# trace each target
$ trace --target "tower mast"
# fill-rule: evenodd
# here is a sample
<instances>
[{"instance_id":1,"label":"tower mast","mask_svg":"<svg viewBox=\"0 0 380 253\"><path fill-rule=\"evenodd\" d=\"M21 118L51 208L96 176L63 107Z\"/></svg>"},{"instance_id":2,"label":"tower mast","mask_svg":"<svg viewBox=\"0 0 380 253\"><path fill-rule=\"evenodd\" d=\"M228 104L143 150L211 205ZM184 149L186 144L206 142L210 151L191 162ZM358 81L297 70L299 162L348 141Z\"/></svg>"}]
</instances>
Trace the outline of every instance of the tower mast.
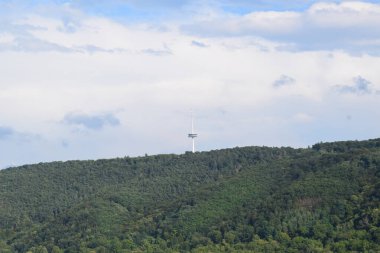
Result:
<instances>
[{"instance_id":1,"label":"tower mast","mask_svg":"<svg viewBox=\"0 0 380 253\"><path fill-rule=\"evenodd\" d=\"M188 137L192 139L192 152L195 153L195 139L197 136L196 132L195 134L194 131L194 118L192 113L191 129L191 133L187 135L189 136Z\"/></svg>"}]
</instances>

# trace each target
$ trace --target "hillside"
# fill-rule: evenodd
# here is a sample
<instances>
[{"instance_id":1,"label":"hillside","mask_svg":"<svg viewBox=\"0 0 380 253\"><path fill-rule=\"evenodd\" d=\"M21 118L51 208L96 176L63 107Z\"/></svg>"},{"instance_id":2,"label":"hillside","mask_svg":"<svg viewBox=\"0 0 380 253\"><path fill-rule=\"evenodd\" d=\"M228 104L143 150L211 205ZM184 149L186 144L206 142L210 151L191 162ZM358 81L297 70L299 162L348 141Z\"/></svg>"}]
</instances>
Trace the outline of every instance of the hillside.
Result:
<instances>
[{"instance_id":1,"label":"hillside","mask_svg":"<svg viewBox=\"0 0 380 253\"><path fill-rule=\"evenodd\" d=\"M93 161L76 161L43 163L12 168L0 171L0 252L212 252L380 252L380 138L366 141L353 141L317 144L307 149L254 147L237 148L179 155L162 155L133 158L128 157Z\"/></svg>"}]
</instances>

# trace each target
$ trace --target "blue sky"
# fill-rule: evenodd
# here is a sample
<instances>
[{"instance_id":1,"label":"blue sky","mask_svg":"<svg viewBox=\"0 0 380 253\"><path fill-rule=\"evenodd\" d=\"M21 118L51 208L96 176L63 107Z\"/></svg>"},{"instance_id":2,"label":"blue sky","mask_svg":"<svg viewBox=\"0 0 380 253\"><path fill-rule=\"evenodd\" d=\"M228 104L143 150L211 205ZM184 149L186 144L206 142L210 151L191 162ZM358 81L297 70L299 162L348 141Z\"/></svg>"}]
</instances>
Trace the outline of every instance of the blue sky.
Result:
<instances>
[{"instance_id":1,"label":"blue sky","mask_svg":"<svg viewBox=\"0 0 380 253\"><path fill-rule=\"evenodd\" d=\"M30 1L2 0L0 5L0 167L57 160L90 159L165 153L183 153L191 148L191 141L186 137L190 127L190 111L194 109L198 151L240 146L255 145L306 147L320 141L378 138L380 134L380 71L380 1L309 1L305 0L283 1L214 0L210 1L151 1L123 0L101 1Z\"/></svg>"}]
</instances>

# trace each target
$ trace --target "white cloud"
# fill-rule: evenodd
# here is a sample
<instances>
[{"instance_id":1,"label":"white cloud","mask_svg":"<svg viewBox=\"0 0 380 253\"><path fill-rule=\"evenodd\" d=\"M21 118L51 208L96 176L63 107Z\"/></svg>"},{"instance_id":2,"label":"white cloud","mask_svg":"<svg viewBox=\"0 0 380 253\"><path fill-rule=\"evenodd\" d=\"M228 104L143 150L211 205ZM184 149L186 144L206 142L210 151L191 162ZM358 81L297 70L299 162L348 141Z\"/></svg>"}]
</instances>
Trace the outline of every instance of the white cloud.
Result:
<instances>
[{"instance_id":1,"label":"white cloud","mask_svg":"<svg viewBox=\"0 0 380 253\"><path fill-rule=\"evenodd\" d=\"M14 36L12 34L8 33L0 33L0 44L12 44L10 43L14 42Z\"/></svg>"},{"instance_id":2,"label":"white cloud","mask_svg":"<svg viewBox=\"0 0 380 253\"><path fill-rule=\"evenodd\" d=\"M165 50L165 42L167 42L167 36L165 36L165 32L154 30L148 25L140 25L129 27L118 23L105 18L95 17L87 17L76 21L77 23L70 33L64 29L65 24L63 20L43 17L38 15L30 15L17 24L30 27L39 27L39 29L31 29L27 32L32 35L34 39L37 39L52 44L61 46L62 48L66 48L74 52L88 51L111 51L109 52L128 50L138 53L148 50L157 52ZM153 36L156 40L150 40Z\"/></svg>"},{"instance_id":3,"label":"white cloud","mask_svg":"<svg viewBox=\"0 0 380 253\"><path fill-rule=\"evenodd\" d=\"M339 3L333 3L323 2L314 4L307 10L298 12L292 11L256 11L242 15L233 15L225 13L220 13L215 17L204 20L193 21L182 26L182 30L190 34L195 34L208 37L212 36L216 37L235 36L254 36L289 44L281 49L292 50L334 50L339 49L354 53L368 53L379 54L380 50L377 46L377 42L380 38L380 4L351 1L346 1Z\"/></svg>"},{"instance_id":4,"label":"white cloud","mask_svg":"<svg viewBox=\"0 0 380 253\"><path fill-rule=\"evenodd\" d=\"M356 28L363 27L367 29L371 27L378 27L380 24L380 5L371 3L351 1L348 1L337 4L335 3L317 3L310 7L308 11L306 12L307 18L311 20L316 26L326 27L330 29L333 27L342 28Z\"/></svg>"},{"instance_id":5,"label":"white cloud","mask_svg":"<svg viewBox=\"0 0 380 253\"><path fill-rule=\"evenodd\" d=\"M35 15L17 21L22 28L5 33L2 40L20 43L17 47L7 47L0 51L0 117L5 135L10 128L22 133L34 133L42 138L17 144L8 139L0 141L0 150L6 159L1 162L7 164L63 159L81 159L184 151L188 148L189 112L192 107L198 116L196 126L200 136L198 140L200 150L242 145L285 145L304 146L317 141L340 137L355 138L373 137L376 133L373 126L380 123L375 110L380 105L376 94L351 97L330 91L338 84L352 85L352 77L361 76L370 81L372 90L379 90L380 78L376 66L380 66L380 58L372 55L353 56L342 51L286 51L277 49L284 44L252 36L241 36L203 37L199 35L186 35L178 31L176 24L170 24L166 30L155 29L149 24L126 25L109 19L76 14L75 22L65 22L58 18ZM266 34L290 33L299 30L299 13L268 13L262 12L238 18L232 17L231 29L255 29L263 32L269 24L278 22L278 27L270 28ZM78 125L82 126L94 120L98 127L96 131L71 131ZM110 124L104 112L111 113L119 123L117 127L102 127ZM345 135L339 133L337 129L347 123L346 115L352 115L351 126L345 128ZM79 116L69 118L70 124L62 124L62 120L71 112L81 112ZM364 133L355 124L358 120L369 122ZM280 89L273 89L274 80L290 85Z\"/></svg>"},{"instance_id":6,"label":"white cloud","mask_svg":"<svg viewBox=\"0 0 380 253\"><path fill-rule=\"evenodd\" d=\"M296 122L305 123L309 123L313 121L314 119L314 117L306 113L298 113L294 115L293 118Z\"/></svg>"},{"instance_id":7,"label":"white cloud","mask_svg":"<svg viewBox=\"0 0 380 253\"><path fill-rule=\"evenodd\" d=\"M265 33L270 33L279 34L292 32L300 26L300 21L301 14L294 12L281 12L269 11L267 12L254 12L243 16L241 25L242 29L250 30L253 31L257 31Z\"/></svg>"}]
</instances>

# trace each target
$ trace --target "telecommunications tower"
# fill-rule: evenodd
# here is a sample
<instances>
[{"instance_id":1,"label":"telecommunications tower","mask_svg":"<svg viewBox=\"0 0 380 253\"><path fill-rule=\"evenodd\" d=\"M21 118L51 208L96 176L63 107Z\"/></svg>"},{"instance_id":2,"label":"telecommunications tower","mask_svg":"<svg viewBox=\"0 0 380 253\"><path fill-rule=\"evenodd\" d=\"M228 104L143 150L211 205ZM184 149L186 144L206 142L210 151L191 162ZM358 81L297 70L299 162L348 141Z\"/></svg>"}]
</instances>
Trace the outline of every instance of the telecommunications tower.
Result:
<instances>
[{"instance_id":1,"label":"telecommunications tower","mask_svg":"<svg viewBox=\"0 0 380 253\"><path fill-rule=\"evenodd\" d=\"M198 137L197 136L196 132L195 134L194 131L194 118L192 113L191 129L191 133L188 134L188 137L192 139L192 151L194 154L195 150L195 142L194 138Z\"/></svg>"}]
</instances>

